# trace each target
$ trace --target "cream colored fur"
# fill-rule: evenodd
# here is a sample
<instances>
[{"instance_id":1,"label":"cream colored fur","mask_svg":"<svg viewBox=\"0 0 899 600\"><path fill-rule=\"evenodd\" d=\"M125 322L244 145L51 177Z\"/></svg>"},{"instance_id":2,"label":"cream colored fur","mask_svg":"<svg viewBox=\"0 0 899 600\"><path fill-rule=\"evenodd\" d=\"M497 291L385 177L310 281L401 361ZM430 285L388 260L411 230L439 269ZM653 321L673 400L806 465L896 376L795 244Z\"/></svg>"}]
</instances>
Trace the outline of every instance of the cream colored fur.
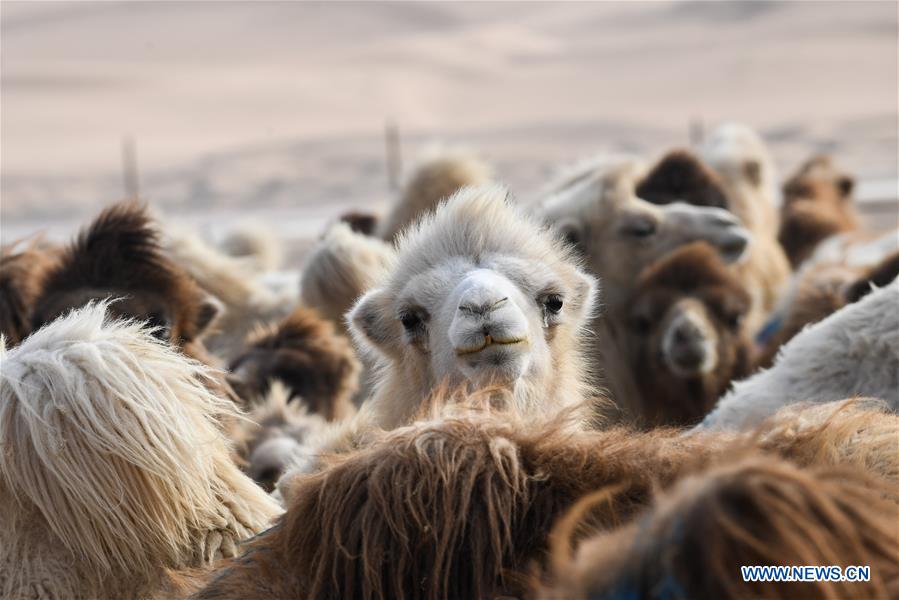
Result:
<instances>
[{"instance_id":1,"label":"cream colored fur","mask_svg":"<svg viewBox=\"0 0 899 600\"><path fill-rule=\"evenodd\" d=\"M416 222L426 213L435 210L440 202L444 201L464 186L474 186L488 184L493 178L492 168L476 156L459 149L448 149L428 157L415 169L405 186L401 197L379 225L378 233L382 239L392 241L402 230Z\"/></svg>"},{"instance_id":2,"label":"cream colored fur","mask_svg":"<svg viewBox=\"0 0 899 600\"><path fill-rule=\"evenodd\" d=\"M279 507L234 466L219 421L236 417L232 404L213 395L203 383L212 375L208 368L181 355L136 323L107 321L105 302L75 310L31 335L19 346L3 354L0 369L0 509L5 523L0 530L0 598L144 598L165 584L165 569L209 566L216 557L235 555L237 542L263 530L279 512Z\"/></svg>"},{"instance_id":3,"label":"cream colored fur","mask_svg":"<svg viewBox=\"0 0 899 600\"><path fill-rule=\"evenodd\" d=\"M277 235L273 235L271 229L260 223L249 223L233 229L222 240L219 245L224 252L233 257L243 259L252 265L254 272L272 272L281 268L284 252L280 239Z\"/></svg>"},{"instance_id":4,"label":"cream colored fur","mask_svg":"<svg viewBox=\"0 0 899 600\"><path fill-rule=\"evenodd\" d=\"M274 293L258 281L251 263L246 260L228 256L202 241L198 236L184 233L168 225L165 229L165 248L170 257L185 269L203 289L217 298L224 304L224 310L214 327L204 338L204 343L210 352L227 362L233 359L243 350L246 337L259 325L274 322L287 316L297 301L297 296Z\"/></svg>"},{"instance_id":5,"label":"cream colored fur","mask_svg":"<svg viewBox=\"0 0 899 600\"><path fill-rule=\"evenodd\" d=\"M319 314L335 323L342 331L346 332L346 314L361 295L387 275L396 254L392 246L378 239L356 233L343 223L337 223L331 227L312 251L302 271L300 283L300 296L304 304L317 310Z\"/></svg>"},{"instance_id":6,"label":"cream colored fur","mask_svg":"<svg viewBox=\"0 0 899 600\"><path fill-rule=\"evenodd\" d=\"M701 149L702 157L719 175L727 197L729 209L737 215L754 236L747 257L736 269L753 299L753 307L746 319L746 326L751 332L760 328L776 304L791 274L789 262L777 238L779 225L777 202L777 179L773 161L762 139L750 128L741 124L729 123L720 126L710 135Z\"/></svg>"}]
</instances>

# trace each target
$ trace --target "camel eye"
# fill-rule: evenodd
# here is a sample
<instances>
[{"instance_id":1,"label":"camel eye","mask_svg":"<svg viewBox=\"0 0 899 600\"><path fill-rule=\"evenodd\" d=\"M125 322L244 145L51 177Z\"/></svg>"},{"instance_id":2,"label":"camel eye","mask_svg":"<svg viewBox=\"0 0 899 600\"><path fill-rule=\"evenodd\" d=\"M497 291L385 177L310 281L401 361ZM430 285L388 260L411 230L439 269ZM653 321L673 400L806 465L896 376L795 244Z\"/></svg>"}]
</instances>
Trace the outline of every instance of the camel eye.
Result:
<instances>
[{"instance_id":1,"label":"camel eye","mask_svg":"<svg viewBox=\"0 0 899 600\"><path fill-rule=\"evenodd\" d=\"M552 314L558 314L561 310L563 306L563 301L561 296L553 294L548 296L544 301L544 305L547 311Z\"/></svg>"},{"instance_id":2,"label":"camel eye","mask_svg":"<svg viewBox=\"0 0 899 600\"><path fill-rule=\"evenodd\" d=\"M739 313L734 313L726 316L725 321L728 327L733 330L737 330L742 325L743 319L743 315Z\"/></svg>"},{"instance_id":3,"label":"camel eye","mask_svg":"<svg viewBox=\"0 0 899 600\"><path fill-rule=\"evenodd\" d=\"M639 219L626 223L622 230L623 234L633 238L642 239L650 237L656 233L657 227L655 221L648 219Z\"/></svg>"},{"instance_id":4,"label":"camel eye","mask_svg":"<svg viewBox=\"0 0 899 600\"><path fill-rule=\"evenodd\" d=\"M424 321L424 317L419 311L413 310L406 310L401 313L399 318L405 330L409 333L414 333L418 331L423 327Z\"/></svg>"}]
</instances>

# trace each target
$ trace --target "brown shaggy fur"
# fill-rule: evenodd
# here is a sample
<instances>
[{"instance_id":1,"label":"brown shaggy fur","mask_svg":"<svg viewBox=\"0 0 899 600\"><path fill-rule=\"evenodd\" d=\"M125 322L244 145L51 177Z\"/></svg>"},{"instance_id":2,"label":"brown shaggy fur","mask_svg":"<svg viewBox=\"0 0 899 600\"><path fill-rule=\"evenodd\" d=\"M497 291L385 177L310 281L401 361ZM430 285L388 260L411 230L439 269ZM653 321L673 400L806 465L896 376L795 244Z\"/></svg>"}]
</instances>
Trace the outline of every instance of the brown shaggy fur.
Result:
<instances>
[{"instance_id":1,"label":"brown shaggy fur","mask_svg":"<svg viewBox=\"0 0 899 600\"><path fill-rule=\"evenodd\" d=\"M679 201L697 205L727 208L727 199L721 187L716 174L691 152L686 150L673 150L666 154L637 185L635 195L656 204L666 204Z\"/></svg>"},{"instance_id":2,"label":"brown shaggy fur","mask_svg":"<svg viewBox=\"0 0 899 600\"><path fill-rule=\"evenodd\" d=\"M465 410L457 406L407 427L373 434L373 443L353 453L329 458L330 467L316 474L296 477L286 488L289 511L273 529L249 542L242 557L227 564L197 599L280 598L484 598L525 593L529 582L524 575L533 561L543 562L552 523L580 498L598 488L615 489L608 502L590 512L595 526L605 529L626 523L650 502L655 489L667 487L741 444L791 450L817 464L841 464L864 468L859 455L874 454L861 426L878 428L876 453L888 458L888 439L899 431L896 418L877 411L834 411L813 427L797 427L806 414L789 414L765 440L722 433L684 436L669 428L640 433L626 428L577 433L560 418L552 422L522 419L506 411ZM871 472L895 472L896 458L884 465L871 465ZM842 426L846 417L854 425Z\"/></svg>"},{"instance_id":3,"label":"brown shaggy fur","mask_svg":"<svg viewBox=\"0 0 899 600\"><path fill-rule=\"evenodd\" d=\"M537 594L545 599L612 598L885 598L899 591L899 486L850 469L827 467L805 471L780 460L755 456L726 464L680 482L671 492L659 496L645 516L621 529L599 535L582 544L573 560L568 549L576 514L557 531L554 552L555 582ZM743 582L739 569L740 565L870 565L871 582L817 582L813 583Z\"/></svg>"},{"instance_id":4,"label":"brown shaggy fur","mask_svg":"<svg viewBox=\"0 0 899 600\"><path fill-rule=\"evenodd\" d=\"M841 308L859 300L869 293L874 285L882 287L893 281L899 274L899 252L894 252L872 266L866 267L854 267L842 264L824 264L805 269L799 274L795 293L787 308L782 322L770 339L766 340L758 361L759 366L766 367L772 364L780 348L807 326L822 320Z\"/></svg>"},{"instance_id":5,"label":"brown shaggy fur","mask_svg":"<svg viewBox=\"0 0 899 600\"><path fill-rule=\"evenodd\" d=\"M783 185L783 203L781 207L781 222L778 238L786 253L794 270L810 256L821 241L835 234L857 230L859 226L859 220L852 196L855 178L837 169L829 156L815 156L802 165L797 172Z\"/></svg>"},{"instance_id":6,"label":"brown shaggy fur","mask_svg":"<svg viewBox=\"0 0 899 600\"><path fill-rule=\"evenodd\" d=\"M158 328L159 334L195 357L209 360L198 339L218 314L218 308L181 269L164 256L159 245L159 234L143 206L133 203L118 203L104 210L63 253L59 261L47 275L40 296L36 299L32 319L32 327L37 328L70 310L93 300L111 297L121 299L109 305L110 314L145 321Z\"/></svg>"},{"instance_id":7,"label":"brown shaggy fur","mask_svg":"<svg viewBox=\"0 0 899 600\"><path fill-rule=\"evenodd\" d=\"M36 299L40 296L47 275L54 267L58 258L58 249L41 243L41 239L32 239L21 250L17 250L17 242L0 248L0 335L4 335L8 348L17 345L32 331L32 313Z\"/></svg>"},{"instance_id":8,"label":"brown shaggy fur","mask_svg":"<svg viewBox=\"0 0 899 600\"><path fill-rule=\"evenodd\" d=\"M340 215L340 221L348 224L352 231L368 236L373 236L376 232L379 220L378 215L356 211L351 211Z\"/></svg>"},{"instance_id":9,"label":"brown shaggy fur","mask_svg":"<svg viewBox=\"0 0 899 600\"><path fill-rule=\"evenodd\" d=\"M681 247L641 273L631 305L630 327L623 345L628 349L629 365L640 390L642 414L637 416L643 425L686 425L698 423L713 406L732 381L749 374L752 360L752 343L743 326L743 320L749 309L751 299L738 279L723 263L715 251L702 241ZM707 373L679 374L672 370L665 353L664 340L676 320L688 316L705 324L704 338L716 357L714 367Z\"/></svg>"},{"instance_id":10,"label":"brown shaggy fur","mask_svg":"<svg viewBox=\"0 0 899 600\"><path fill-rule=\"evenodd\" d=\"M323 319L313 310L299 306L283 321L276 326L263 329L249 339L247 351L233 361L230 368L239 384L232 379L232 383L242 397L250 403L267 395L272 379L278 379L287 386L291 399L300 398L314 412L329 420L342 419L353 412L352 396L358 388L361 366L348 339L337 333L333 324Z\"/></svg>"}]
</instances>

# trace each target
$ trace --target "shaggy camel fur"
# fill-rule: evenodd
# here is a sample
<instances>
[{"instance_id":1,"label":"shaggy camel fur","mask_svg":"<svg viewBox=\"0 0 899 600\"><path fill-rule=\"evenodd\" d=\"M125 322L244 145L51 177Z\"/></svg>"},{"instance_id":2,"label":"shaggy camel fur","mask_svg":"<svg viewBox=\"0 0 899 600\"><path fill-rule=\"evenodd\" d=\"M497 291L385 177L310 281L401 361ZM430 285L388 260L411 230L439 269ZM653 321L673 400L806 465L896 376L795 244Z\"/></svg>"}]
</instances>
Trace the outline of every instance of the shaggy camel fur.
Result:
<instances>
[{"instance_id":1,"label":"shaggy camel fur","mask_svg":"<svg viewBox=\"0 0 899 600\"><path fill-rule=\"evenodd\" d=\"M142 205L127 202L113 205L105 210L63 251L57 263L46 274L41 291L34 303L32 327L36 329L74 308L82 306L93 300L116 298L108 307L114 315L141 320L155 328L156 334L182 349L188 355L206 362L211 361L200 339L221 312L221 303L207 294L180 268L165 256L159 244L159 233Z\"/></svg>"},{"instance_id":2,"label":"shaggy camel fur","mask_svg":"<svg viewBox=\"0 0 899 600\"><path fill-rule=\"evenodd\" d=\"M770 366L780 348L808 325L820 321L847 304L857 301L870 292L873 286L883 287L899 276L899 250L876 264L866 267L855 267L840 263L832 264L810 264L799 272L781 303L782 308L776 311L773 322L777 327L770 336L759 340L764 346L758 365L765 367Z\"/></svg>"},{"instance_id":3,"label":"shaggy camel fur","mask_svg":"<svg viewBox=\"0 0 899 600\"><path fill-rule=\"evenodd\" d=\"M742 197L740 202L734 202L733 186L728 187L719 175L713 171L698 157L688 151L677 150L665 155L637 186L637 194L648 194L651 201L659 203L684 201L692 204L721 206L730 210L745 219L748 209L739 203L749 199ZM786 264L780 257L783 253L776 245L768 229L756 226L752 231L753 240L745 257L733 267L749 291L754 290L752 311L747 319L750 330L756 330L770 311L772 302L778 297L789 271L783 268Z\"/></svg>"},{"instance_id":4,"label":"shaggy camel fur","mask_svg":"<svg viewBox=\"0 0 899 600\"><path fill-rule=\"evenodd\" d=\"M659 494L646 514L623 528L600 534L582 543L573 559L569 548L578 519L577 510L567 516L555 533L553 582L536 595L542 599L651 598L879 598L891 597L899 588L899 537L895 534L899 516L899 486L846 468L824 467L804 471L784 461L756 456L729 462L681 481L668 493ZM870 566L870 582L823 581L806 583L744 582L738 568L742 565L813 565ZM581 502L602 501L616 490L603 490Z\"/></svg>"},{"instance_id":5,"label":"shaggy camel fur","mask_svg":"<svg viewBox=\"0 0 899 600\"><path fill-rule=\"evenodd\" d=\"M815 156L803 164L799 169L783 186L783 203L781 207L778 239L787 255L794 270L812 255L820 242L836 234L858 230L859 220L852 196L855 181L852 176L839 170L828 156Z\"/></svg>"},{"instance_id":6,"label":"shaggy camel fur","mask_svg":"<svg viewBox=\"0 0 899 600\"><path fill-rule=\"evenodd\" d=\"M0 334L6 338L6 343L11 346L18 344L32 331L32 314L35 302L40 295L48 273L53 270L58 259L58 248L43 244L41 240L36 238L24 243L20 249L20 242L0 247Z\"/></svg>"},{"instance_id":7,"label":"shaggy camel fur","mask_svg":"<svg viewBox=\"0 0 899 600\"><path fill-rule=\"evenodd\" d=\"M861 472L858 456L881 454L888 470L895 473L899 457L879 437L873 451L860 426L847 426L846 422L874 424L894 437L899 433L898 417L873 411L836 411L814 428L801 428L806 416L801 412L782 419L781 432L759 442L756 435L696 434L686 437L666 428L640 433L624 427L600 431L575 431L561 416L549 421L500 410L468 409L458 404L434 412L431 418L392 431L373 434L370 445L354 453L331 457L327 469L314 475L293 477L283 486L289 509L275 528L249 542L242 557L226 564L197 599L280 598L481 598L524 594L528 585L526 570L545 557L550 528L579 498L598 489L612 489L608 503L596 507L591 516L596 527L609 528L626 523L650 503L654 492L743 447L770 447L776 453L781 439L799 456L813 456L809 464L850 466ZM797 424L805 435L795 434Z\"/></svg>"},{"instance_id":8,"label":"shaggy camel fur","mask_svg":"<svg viewBox=\"0 0 899 600\"><path fill-rule=\"evenodd\" d=\"M637 196L653 203L662 205L677 202L685 202L692 205L711 206L728 209L728 202L717 176L692 153L686 150L672 150L660 159L637 185L636 190Z\"/></svg>"},{"instance_id":9,"label":"shaggy camel fur","mask_svg":"<svg viewBox=\"0 0 899 600\"><path fill-rule=\"evenodd\" d=\"M259 485L269 493L273 490L277 481L289 465L302 456L303 445L313 433L323 428L326 422L320 415L310 414L303 403L290 401L290 391L278 381L273 381L264 401L260 403L242 420L238 423L237 430L233 438L240 452L240 457L245 464L244 471Z\"/></svg>"},{"instance_id":10,"label":"shaggy camel fur","mask_svg":"<svg viewBox=\"0 0 899 600\"><path fill-rule=\"evenodd\" d=\"M339 221L346 224L352 231L367 236L374 236L377 230L379 218L376 214L357 211L351 211L341 215Z\"/></svg>"},{"instance_id":11,"label":"shaggy camel fur","mask_svg":"<svg viewBox=\"0 0 899 600\"><path fill-rule=\"evenodd\" d=\"M190 275L205 291L221 301L225 309L215 327L204 339L209 350L227 363L243 351L246 338L259 326L271 323L285 318L296 304L297 297L274 293L259 282L251 263L246 260L230 257L206 244L197 235L178 232L175 227L168 226L164 242L166 254Z\"/></svg>"},{"instance_id":12,"label":"shaggy camel fur","mask_svg":"<svg viewBox=\"0 0 899 600\"><path fill-rule=\"evenodd\" d=\"M493 178L492 168L475 156L456 150L446 152L424 161L415 170L404 188L402 196L387 215L381 222L378 229L379 236L386 241L394 241L400 232L415 223L424 215L435 210L441 202L446 200L463 187L487 185Z\"/></svg>"},{"instance_id":13,"label":"shaggy camel fur","mask_svg":"<svg viewBox=\"0 0 899 600\"><path fill-rule=\"evenodd\" d=\"M708 241L729 263L738 260L746 249L750 236L732 213L719 208L694 206L679 202L666 205L654 205L634 195L635 182L643 178L643 168L636 160L626 157L597 157L573 166L552 185L537 210L544 220L562 233L584 256L588 268L603 284L603 311L589 326L594 333L594 343L590 353L595 370L602 376L603 382L625 420L638 419L641 411L640 394L625 357L629 353L623 346L628 335L624 325L629 315L629 303L636 281L635 275L676 248L697 240Z\"/></svg>"},{"instance_id":14,"label":"shaggy camel fur","mask_svg":"<svg viewBox=\"0 0 899 600\"><path fill-rule=\"evenodd\" d=\"M754 131L743 125L731 123L720 126L711 135L703 146L701 156L716 172L726 194L729 208L754 235L746 260L737 267L742 280L753 297L753 309L746 321L750 331L757 331L774 307L791 271L789 262L777 238L779 227L777 209L775 204L776 176L772 159L763 141Z\"/></svg>"},{"instance_id":15,"label":"shaggy camel fur","mask_svg":"<svg viewBox=\"0 0 899 600\"><path fill-rule=\"evenodd\" d=\"M750 374L753 345L744 327L744 319L750 308L750 298L738 279L723 263L711 247L703 242L695 242L676 250L648 268L640 275L637 290L632 300L628 339L623 345L629 350L629 364L641 394L641 423L652 425L692 425L702 420L731 382Z\"/></svg>"},{"instance_id":16,"label":"shaggy camel fur","mask_svg":"<svg viewBox=\"0 0 899 600\"><path fill-rule=\"evenodd\" d=\"M299 306L283 321L274 326L263 327L247 340L247 349L230 364L232 386L250 405L263 398L268 392L273 380L281 381L288 388L290 400L299 399L313 412L328 420L339 420L355 412L351 399L358 388L360 366L349 340L336 332L332 324L318 316L314 310Z\"/></svg>"},{"instance_id":17,"label":"shaggy camel fur","mask_svg":"<svg viewBox=\"0 0 899 600\"><path fill-rule=\"evenodd\" d=\"M234 555L237 542L261 531L280 511L276 504L234 466L218 422L236 416L232 404L212 394L202 382L210 377L210 369L181 355L136 322L109 321L107 302L76 309L37 331L17 347L5 353L0 362L0 435L5 451L0 454L0 508L5 518L0 534L0 596L7 598L145 598L170 585L165 570L210 566L214 558Z\"/></svg>"},{"instance_id":18,"label":"shaggy camel fur","mask_svg":"<svg viewBox=\"0 0 899 600\"><path fill-rule=\"evenodd\" d=\"M340 223L331 227L322 239L313 249L302 271L300 283L300 300L337 325L341 331L346 332L346 315L361 295L386 277L395 255L394 249L383 241L354 232L346 224Z\"/></svg>"},{"instance_id":19,"label":"shaggy camel fur","mask_svg":"<svg viewBox=\"0 0 899 600\"><path fill-rule=\"evenodd\" d=\"M899 300L899 280L874 291L857 302L844 307L825 319L805 329L781 348L772 367L734 385L732 390L720 399L717 405L699 427L717 429L751 427L785 405L808 400L823 402L859 395L883 399L893 411L899 411L899 319L896 307Z\"/></svg>"}]
</instances>

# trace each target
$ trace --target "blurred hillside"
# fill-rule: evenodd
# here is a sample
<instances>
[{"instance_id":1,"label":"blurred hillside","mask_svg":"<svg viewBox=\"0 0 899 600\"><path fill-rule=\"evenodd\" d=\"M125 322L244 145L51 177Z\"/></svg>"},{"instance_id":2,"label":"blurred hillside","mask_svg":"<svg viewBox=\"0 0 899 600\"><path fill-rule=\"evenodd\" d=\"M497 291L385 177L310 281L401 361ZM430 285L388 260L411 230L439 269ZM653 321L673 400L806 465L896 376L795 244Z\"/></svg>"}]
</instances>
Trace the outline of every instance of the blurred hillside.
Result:
<instances>
[{"instance_id":1,"label":"blurred hillside","mask_svg":"<svg viewBox=\"0 0 899 600\"><path fill-rule=\"evenodd\" d=\"M377 208L390 199L384 164L384 123L390 119L399 124L405 166L434 141L466 144L497 164L500 176L520 195L530 194L558 164L597 150L627 150L653 157L672 145L686 145L691 121L710 127L721 120L741 120L759 128L785 172L813 152L827 151L874 187L895 186L897 162L897 4L892 2L552 3L291 3L275 2L33 3L5 1L0 4L2 59L2 135L0 233L5 241L40 227L60 236L123 193L120 144L127 134L136 139L142 195L165 213L204 226L244 218L248 212L297 237L314 236L323 221L352 206Z\"/></svg>"}]
</instances>

